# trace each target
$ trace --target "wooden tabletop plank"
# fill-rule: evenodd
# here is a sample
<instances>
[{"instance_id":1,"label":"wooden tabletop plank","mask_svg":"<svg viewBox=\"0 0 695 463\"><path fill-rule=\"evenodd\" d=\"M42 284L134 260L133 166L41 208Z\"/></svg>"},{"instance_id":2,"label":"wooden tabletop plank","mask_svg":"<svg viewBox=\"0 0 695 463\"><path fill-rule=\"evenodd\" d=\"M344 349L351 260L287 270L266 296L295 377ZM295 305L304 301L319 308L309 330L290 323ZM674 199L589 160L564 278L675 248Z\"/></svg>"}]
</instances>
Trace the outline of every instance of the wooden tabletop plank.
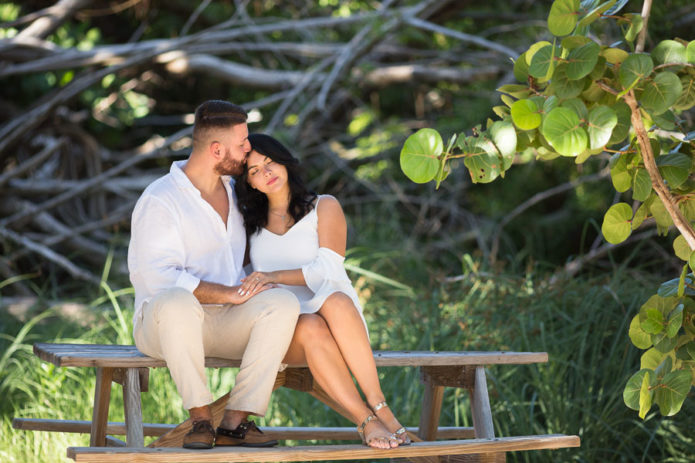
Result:
<instances>
[{"instance_id":1,"label":"wooden tabletop plank","mask_svg":"<svg viewBox=\"0 0 695 463\"><path fill-rule=\"evenodd\" d=\"M163 360L154 359L139 352L135 346L129 345L54 344L49 343L36 343L33 351L40 359L58 366L130 368L139 367L162 367L167 366ZM472 351L468 352L420 351L375 351L374 356L376 365L380 367L403 366L449 366L540 363L548 362L548 355L544 352L484 352ZM209 357L205 359L207 367L239 367L240 360ZM301 367L307 365L291 365Z\"/></svg>"},{"instance_id":2,"label":"wooden tabletop plank","mask_svg":"<svg viewBox=\"0 0 695 463\"><path fill-rule=\"evenodd\" d=\"M499 438L493 439L476 439L430 442L415 442L410 445L387 450L373 449L363 445L321 445L288 447L258 448L220 447L207 450L189 450L181 448L151 448L144 449L122 448L89 448L71 447L66 454L77 462L112 463L127 461L132 462L257 462L290 461L344 460L373 459L446 455L472 454L577 447L581 444L578 436L556 435L542 435Z\"/></svg>"}]
</instances>

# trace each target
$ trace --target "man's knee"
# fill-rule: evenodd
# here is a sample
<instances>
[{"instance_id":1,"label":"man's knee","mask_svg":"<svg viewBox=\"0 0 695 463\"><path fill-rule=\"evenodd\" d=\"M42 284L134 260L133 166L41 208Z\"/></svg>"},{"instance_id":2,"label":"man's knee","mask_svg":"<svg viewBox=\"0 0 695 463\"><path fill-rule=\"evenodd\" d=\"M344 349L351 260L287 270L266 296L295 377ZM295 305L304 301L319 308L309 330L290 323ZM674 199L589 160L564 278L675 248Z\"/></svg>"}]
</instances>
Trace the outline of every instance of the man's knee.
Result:
<instances>
[{"instance_id":1,"label":"man's knee","mask_svg":"<svg viewBox=\"0 0 695 463\"><path fill-rule=\"evenodd\" d=\"M202 308L196 297L189 291L182 288L172 288L160 293L151 300L149 304L154 308L155 314L155 318L159 321L166 319L170 320L189 319L193 318L200 319L203 315Z\"/></svg>"},{"instance_id":2,"label":"man's knee","mask_svg":"<svg viewBox=\"0 0 695 463\"><path fill-rule=\"evenodd\" d=\"M291 291L280 288L273 288L260 293L259 296L262 296L265 302L265 307L273 318L283 319L296 321L300 312L300 305L298 299Z\"/></svg>"}]
</instances>

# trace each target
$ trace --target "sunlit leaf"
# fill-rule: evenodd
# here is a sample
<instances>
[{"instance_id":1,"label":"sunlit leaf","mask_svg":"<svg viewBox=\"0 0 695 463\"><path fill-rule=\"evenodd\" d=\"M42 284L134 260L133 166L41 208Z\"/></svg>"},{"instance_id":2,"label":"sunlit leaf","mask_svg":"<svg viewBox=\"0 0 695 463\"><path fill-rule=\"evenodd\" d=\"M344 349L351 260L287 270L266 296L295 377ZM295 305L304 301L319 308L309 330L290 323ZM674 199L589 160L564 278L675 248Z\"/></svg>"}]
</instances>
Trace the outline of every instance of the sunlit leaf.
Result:
<instances>
[{"instance_id":1,"label":"sunlit leaf","mask_svg":"<svg viewBox=\"0 0 695 463\"><path fill-rule=\"evenodd\" d=\"M578 48L572 50L567 57L568 62L567 65L566 73L569 79L574 80L584 77L592 71L597 62L599 56L600 48L598 44L592 41Z\"/></svg>"},{"instance_id":2,"label":"sunlit leaf","mask_svg":"<svg viewBox=\"0 0 695 463\"><path fill-rule=\"evenodd\" d=\"M657 115L662 113L669 109L678 99L682 92L682 87L681 82L678 76L671 72L661 72L652 79L646 82L644 89L639 99L642 105L648 110Z\"/></svg>"},{"instance_id":3,"label":"sunlit leaf","mask_svg":"<svg viewBox=\"0 0 695 463\"><path fill-rule=\"evenodd\" d=\"M622 63L626 59L629 57L629 53L624 50L617 48L610 48L610 47L602 50L600 55L604 56L608 63L613 64L613 65Z\"/></svg>"},{"instance_id":4,"label":"sunlit leaf","mask_svg":"<svg viewBox=\"0 0 695 463\"><path fill-rule=\"evenodd\" d=\"M472 149L467 152L464 161L464 165L468 168L471 178L474 183L488 183L496 179L500 174L502 168L501 163L501 156L495 152L495 148L489 140L478 139L469 145Z\"/></svg>"},{"instance_id":5,"label":"sunlit leaf","mask_svg":"<svg viewBox=\"0 0 695 463\"><path fill-rule=\"evenodd\" d=\"M639 315L636 315L632 320L630 324L629 331L629 336L633 344L637 347L641 349L646 349L651 347L652 343L650 334L646 333L640 326Z\"/></svg>"},{"instance_id":6,"label":"sunlit leaf","mask_svg":"<svg viewBox=\"0 0 695 463\"><path fill-rule=\"evenodd\" d=\"M630 88L640 80L649 75L653 69L653 63L649 54L631 54L621 63L619 73L619 80L623 88L626 89Z\"/></svg>"},{"instance_id":7,"label":"sunlit leaf","mask_svg":"<svg viewBox=\"0 0 695 463\"><path fill-rule=\"evenodd\" d=\"M640 358L640 369L647 369L654 370L663 360L667 355L659 351L654 348L649 348Z\"/></svg>"},{"instance_id":8,"label":"sunlit leaf","mask_svg":"<svg viewBox=\"0 0 695 463\"><path fill-rule=\"evenodd\" d=\"M589 145L590 149L595 149L603 147L608 143L611 137L613 129L617 124L617 116L614 110L606 106L595 106L589 113L587 132L589 136Z\"/></svg>"},{"instance_id":9,"label":"sunlit leaf","mask_svg":"<svg viewBox=\"0 0 695 463\"><path fill-rule=\"evenodd\" d=\"M658 226L666 230L673 225L673 220L660 199L656 199L650 204L649 209L650 213L655 220Z\"/></svg>"},{"instance_id":10,"label":"sunlit leaf","mask_svg":"<svg viewBox=\"0 0 695 463\"><path fill-rule=\"evenodd\" d=\"M502 157L504 164L504 170L507 170L512 164L516 150L517 144L517 135L512 123L505 121L497 121L491 125L489 130L492 140Z\"/></svg>"},{"instance_id":11,"label":"sunlit leaf","mask_svg":"<svg viewBox=\"0 0 695 463\"><path fill-rule=\"evenodd\" d=\"M552 5L548 18L548 27L551 33L556 36L564 36L570 34L574 29L578 21L578 19L580 4L579 0L555 0Z\"/></svg>"},{"instance_id":12,"label":"sunlit leaf","mask_svg":"<svg viewBox=\"0 0 695 463\"><path fill-rule=\"evenodd\" d=\"M654 308L650 308L645 311L646 313L646 318L640 321L640 326L644 332L651 334L657 334L664 330L664 320L663 315L660 310Z\"/></svg>"},{"instance_id":13,"label":"sunlit leaf","mask_svg":"<svg viewBox=\"0 0 695 463\"><path fill-rule=\"evenodd\" d=\"M687 242L683 236L679 234L674 240L672 245L674 250L675 255L684 261L688 262L691 257L692 251L687 243Z\"/></svg>"},{"instance_id":14,"label":"sunlit leaf","mask_svg":"<svg viewBox=\"0 0 695 463\"><path fill-rule=\"evenodd\" d=\"M512 104L511 110L512 120L515 125L522 130L530 130L539 127L541 124L542 118L537 105L531 99L522 99L524 100L519 100Z\"/></svg>"},{"instance_id":15,"label":"sunlit leaf","mask_svg":"<svg viewBox=\"0 0 695 463\"><path fill-rule=\"evenodd\" d=\"M637 13L628 13L623 16L629 20L629 25L627 29L624 34L625 38L627 42L633 42L637 37L639 33L643 27L644 21L641 15Z\"/></svg>"},{"instance_id":16,"label":"sunlit leaf","mask_svg":"<svg viewBox=\"0 0 695 463\"><path fill-rule=\"evenodd\" d=\"M640 410L640 392L642 388L643 380L646 378L649 384L654 376L654 371L647 369L641 369L641 370L632 375L628 381L623 392L623 399L626 406L634 410Z\"/></svg>"},{"instance_id":17,"label":"sunlit leaf","mask_svg":"<svg viewBox=\"0 0 695 463\"><path fill-rule=\"evenodd\" d=\"M601 229L605 239L610 243L615 244L622 242L630 236L632 229L631 230L632 208L627 203L617 203L609 208L605 215Z\"/></svg>"},{"instance_id":18,"label":"sunlit leaf","mask_svg":"<svg viewBox=\"0 0 695 463\"><path fill-rule=\"evenodd\" d=\"M632 185L632 177L628 171L627 162L627 156L616 153L613 157L610 170L611 180L614 187L618 192L626 192Z\"/></svg>"},{"instance_id":19,"label":"sunlit leaf","mask_svg":"<svg viewBox=\"0 0 695 463\"><path fill-rule=\"evenodd\" d=\"M443 153L443 142L441 136L436 130L428 128L424 128L409 136L406 140L400 154L400 165L402 170L406 176L416 183L425 183L434 179L439 169L439 162L438 157Z\"/></svg>"},{"instance_id":20,"label":"sunlit leaf","mask_svg":"<svg viewBox=\"0 0 695 463\"><path fill-rule=\"evenodd\" d=\"M643 203L643 204L639 206L635 212L634 216L632 220L632 229L633 231L639 228L648 215L649 208L647 203Z\"/></svg>"},{"instance_id":21,"label":"sunlit leaf","mask_svg":"<svg viewBox=\"0 0 695 463\"><path fill-rule=\"evenodd\" d=\"M689 42L686 48L686 56L687 62L691 64L695 64L695 40Z\"/></svg>"},{"instance_id":22,"label":"sunlit leaf","mask_svg":"<svg viewBox=\"0 0 695 463\"><path fill-rule=\"evenodd\" d=\"M545 118L542 125L541 132L553 149L562 155L573 157L578 155L584 151L588 145L588 137L585 130L580 126L580 122L576 113L569 109L561 107L556 107Z\"/></svg>"},{"instance_id":23,"label":"sunlit leaf","mask_svg":"<svg viewBox=\"0 0 695 463\"><path fill-rule=\"evenodd\" d=\"M593 41L590 38L583 35L572 35L566 37L562 39L561 43L561 47L566 50L572 50Z\"/></svg>"},{"instance_id":24,"label":"sunlit leaf","mask_svg":"<svg viewBox=\"0 0 695 463\"><path fill-rule=\"evenodd\" d=\"M683 44L674 40L662 40L652 51L652 56L656 63L660 64L673 63L687 63L686 48Z\"/></svg>"},{"instance_id":25,"label":"sunlit leaf","mask_svg":"<svg viewBox=\"0 0 695 463\"><path fill-rule=\"evenodd\" d=\"M650 387L651 379L649 375L645 375L642 379L642 383L640 388L639 399L639 417L644 419L652 405L653 393Z\"/></svg>"}]
</instances>

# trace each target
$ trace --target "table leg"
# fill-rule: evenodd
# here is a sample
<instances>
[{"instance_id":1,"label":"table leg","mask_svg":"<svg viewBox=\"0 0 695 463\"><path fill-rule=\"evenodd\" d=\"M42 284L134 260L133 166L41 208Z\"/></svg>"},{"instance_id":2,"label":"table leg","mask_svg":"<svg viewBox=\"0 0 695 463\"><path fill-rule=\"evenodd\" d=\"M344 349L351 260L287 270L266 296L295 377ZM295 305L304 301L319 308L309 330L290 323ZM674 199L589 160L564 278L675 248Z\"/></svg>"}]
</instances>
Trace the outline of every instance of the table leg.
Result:
<instances>
[{"instance_id":1,"label":"table leg","mask_svg":"<svg viewBox=\"0 0 695 463\"><path fill-rule=\"evenodd\" d=\"M112 382L114 372L114 368L106 368L98 367L96 370L96 383L91 427L90 434L90 447L101 447L106 446L106 430L108 419L108 415Z\"/></svg>"},{"instance_id":2,"label":"table leg","mask_svg":"<svg viewBox=\"0 0 695 463\"><path fill-rule=\"evenodd\" d=\"M422 404L418 435L422 439L426 441L432 441L436 440L444 392L444 386L436 385L429 381L425 381L425 389Z\"/></svg>"},{"instance_id":3,"label":"table leg","mask_svg":"<svg viewBox=\"0 0 695 463\"><path fill-rule=\"evenodd\" d=\"M140 377L138 368L128 368L125 373L126 377L123 387L126 433L126 442L128 447L144 447L144 440L141 403L140 386Z\"/></svg>"},{"instance_id":4,"label":"table leg","mask_svg":"<svg viewBox=\"0 0 695 463\"><path fill-rule=\"evenodd\" d=\"M471 408L475 433L476 438L494 439L495 438L487 385L485 371L483 366L477 366L475 372L474 388L471 391ZM506 461L506 456L504 452L499 453L483 454L477 456L481 462L490 463L502 463Z\"/></svg>"}]
</instances>

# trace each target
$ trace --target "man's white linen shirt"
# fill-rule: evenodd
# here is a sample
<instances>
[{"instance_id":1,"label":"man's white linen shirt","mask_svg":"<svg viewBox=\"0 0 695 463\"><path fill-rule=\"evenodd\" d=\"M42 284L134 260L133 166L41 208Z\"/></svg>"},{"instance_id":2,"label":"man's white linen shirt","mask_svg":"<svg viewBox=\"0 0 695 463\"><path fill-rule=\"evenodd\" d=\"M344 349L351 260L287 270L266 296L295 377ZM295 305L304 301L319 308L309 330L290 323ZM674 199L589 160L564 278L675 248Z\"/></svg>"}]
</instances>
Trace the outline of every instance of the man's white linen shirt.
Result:
<instances>
[{"instance_id":1,"label":"man's white linen shirt","mask_svg":"<svg viewBox=\"0 0 695 463\"><path fill-rule=\"evenodd\" d=\"M201 280L231 286L238 285L245 274L243 267L246 239L242 216L238 210L233 189L233 180L228 176L221 177L229 199L229 210L225 228L221 217L208 202L203 199L199 191L191 182L182 169L187 161L173 162L169 174L158 179L147 187L137 202L133 212L131 226L131 238L128 251L128 265L131 282L135 290L135 320L140 315L143 304L162 291L175 287L180 287L192 292L197 288Z\"/></svg>"}]
</instances>

